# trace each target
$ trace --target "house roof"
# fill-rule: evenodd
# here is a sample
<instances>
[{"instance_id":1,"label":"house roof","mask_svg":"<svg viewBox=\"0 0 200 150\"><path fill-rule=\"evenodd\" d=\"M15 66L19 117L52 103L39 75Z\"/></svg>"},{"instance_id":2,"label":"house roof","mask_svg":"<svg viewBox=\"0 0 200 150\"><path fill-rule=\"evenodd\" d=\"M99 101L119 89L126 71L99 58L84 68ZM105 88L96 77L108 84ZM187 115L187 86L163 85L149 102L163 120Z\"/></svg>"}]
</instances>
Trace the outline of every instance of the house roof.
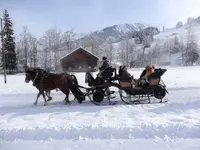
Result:
<instances>
[{"instance_id":1,"label":"house roof","mask_svg":"<svg viewBox=\"0 0 200 150\"><path fill-rule=\"evenodd\" d=\"M99 57L95 55L81 47L75 49L74 50L61 58L60 61L65 58L76 52L77 50L81 49L86 52L97 58L99 61Z\"/></svg>"}]
</instances>

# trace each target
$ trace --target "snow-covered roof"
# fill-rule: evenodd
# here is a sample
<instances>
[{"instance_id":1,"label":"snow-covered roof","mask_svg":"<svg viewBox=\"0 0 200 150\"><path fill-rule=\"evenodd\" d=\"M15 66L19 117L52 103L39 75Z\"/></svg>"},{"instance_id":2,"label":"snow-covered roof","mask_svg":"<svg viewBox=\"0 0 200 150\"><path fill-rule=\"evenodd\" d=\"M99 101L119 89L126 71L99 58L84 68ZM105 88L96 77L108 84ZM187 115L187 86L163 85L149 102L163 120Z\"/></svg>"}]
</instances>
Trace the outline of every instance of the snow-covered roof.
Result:
<instances>
[{"instance_id":1,"label":"snow-covered roof","mask_svg":"<svg viewBox=\"0 0 200 150\"><path fill-rule=\"evenodd\" d=\"M98 59L99 61L99 57L93 54L82 47L81 47L74 49L74 50L61 58L60 61L73 53L80 49L81 49L86 52L92 55Z\"/></svg>"}]
</instances>

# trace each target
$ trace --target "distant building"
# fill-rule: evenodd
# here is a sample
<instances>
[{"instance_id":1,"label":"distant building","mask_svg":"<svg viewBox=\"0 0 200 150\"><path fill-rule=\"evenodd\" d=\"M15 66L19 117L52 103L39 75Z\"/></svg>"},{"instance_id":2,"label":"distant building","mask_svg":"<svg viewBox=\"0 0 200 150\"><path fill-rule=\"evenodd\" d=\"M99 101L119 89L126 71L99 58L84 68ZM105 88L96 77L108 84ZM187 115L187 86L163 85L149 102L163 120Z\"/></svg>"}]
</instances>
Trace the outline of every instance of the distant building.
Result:
<instances>
[{"instance_id":1,"label":"distant building","mask_svg":"<svg viewBox=\"0 0 200 150\"><path fill-rule=\"evenodd\" d=\"M89 70L92 72L94 72L98 64L98 62L99 58L95 55L84 49L80 47L81 48L76 49L62 58L60 59L60 63L63 70L63 71L68 72L85 72Z\"/></svg>"}]
</instances>

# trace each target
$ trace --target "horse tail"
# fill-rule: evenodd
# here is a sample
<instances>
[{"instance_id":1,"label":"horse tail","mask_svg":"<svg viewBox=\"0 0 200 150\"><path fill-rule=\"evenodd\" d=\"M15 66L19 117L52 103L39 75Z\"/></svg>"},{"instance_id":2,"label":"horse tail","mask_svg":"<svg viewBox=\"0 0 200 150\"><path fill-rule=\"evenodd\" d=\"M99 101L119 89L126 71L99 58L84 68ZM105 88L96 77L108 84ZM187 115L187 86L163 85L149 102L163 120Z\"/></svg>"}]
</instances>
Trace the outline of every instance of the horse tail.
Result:
<instances>
[{"instance_id":1,"label":"horse tail","mask_svg":"<svg viewBox=\"0 0 200 150\"><path fill-rule=\"evenodd\" d=\"M80 103L82 103L83 100L85 100L85 96L83 92L78 88L78 82L76 76L72 75L63 75L63 77L61 79L63 84L65 84L65 86L68 86L72 93L78 101Z\"/></svg>"},{"instance_id":2,"label":"horse tail","mask_svg":"<svg viewBox=\"0 0 200 150\"><path fill-rule=\"evenodd\" d=\"M73 83L74 85L78 85L78 81L75 75L69 75L72 77Z\"/></svg>"}]
</instances>

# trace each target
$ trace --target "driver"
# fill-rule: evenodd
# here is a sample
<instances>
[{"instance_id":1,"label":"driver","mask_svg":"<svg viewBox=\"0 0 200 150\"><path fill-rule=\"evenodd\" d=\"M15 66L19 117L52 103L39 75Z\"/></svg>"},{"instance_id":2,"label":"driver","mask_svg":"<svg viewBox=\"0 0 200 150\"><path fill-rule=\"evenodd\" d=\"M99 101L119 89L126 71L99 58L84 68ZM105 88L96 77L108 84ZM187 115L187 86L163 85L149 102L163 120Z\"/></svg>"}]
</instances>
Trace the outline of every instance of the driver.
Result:
<instances>
[{"instance_id":1,"label":"driver","mask_svg":"<svg viewBox=\"0 0 200 150\"><path fill-rule=\"evenodd\" d=\"M104 56L102 59L103 63L102 64L99 68L100 72L96 75L99 77L103 77L101 76L103 71L104 71L111 66L109 64L107 59L108 58Z\"/></svg>"}]
</instances>

